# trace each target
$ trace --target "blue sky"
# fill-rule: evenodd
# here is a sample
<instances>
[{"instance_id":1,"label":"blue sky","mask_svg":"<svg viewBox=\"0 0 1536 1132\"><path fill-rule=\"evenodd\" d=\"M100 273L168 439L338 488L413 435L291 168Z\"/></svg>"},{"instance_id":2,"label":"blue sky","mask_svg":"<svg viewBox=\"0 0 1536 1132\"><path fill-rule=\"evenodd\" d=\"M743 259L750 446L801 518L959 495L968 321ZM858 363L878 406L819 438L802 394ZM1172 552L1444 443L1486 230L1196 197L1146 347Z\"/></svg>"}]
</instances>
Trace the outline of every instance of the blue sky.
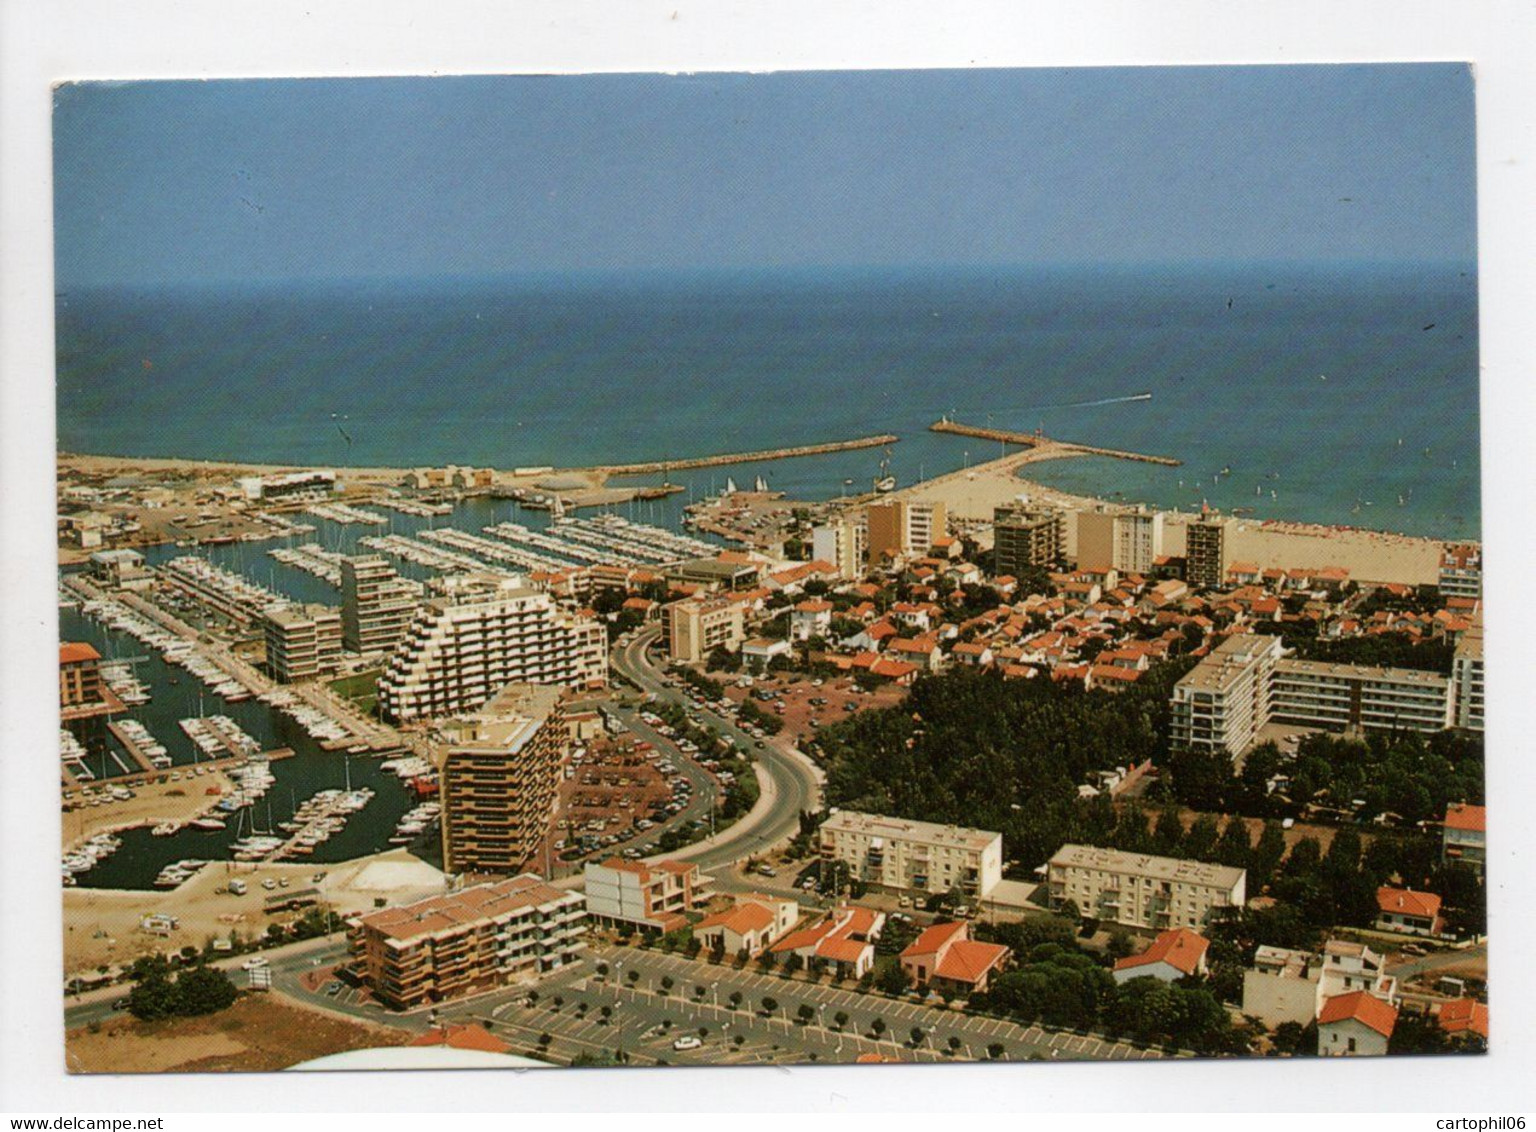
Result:
<instances>
[{"instance_id":1,"label":"blue sky","mask_svg":"<svg viewBox=\"0 0 1536 1132\"><path fill-rule=\"evenodd\" d=\"M56 242L59 287L131 283L437 276L623 268L745 268L883 265L1311 260L1407 262L1475 259L1473 81L1463 64L791 73L773 75L497 77L80 84L59 89L54 105Z\"/></svg>"}]
</instances>

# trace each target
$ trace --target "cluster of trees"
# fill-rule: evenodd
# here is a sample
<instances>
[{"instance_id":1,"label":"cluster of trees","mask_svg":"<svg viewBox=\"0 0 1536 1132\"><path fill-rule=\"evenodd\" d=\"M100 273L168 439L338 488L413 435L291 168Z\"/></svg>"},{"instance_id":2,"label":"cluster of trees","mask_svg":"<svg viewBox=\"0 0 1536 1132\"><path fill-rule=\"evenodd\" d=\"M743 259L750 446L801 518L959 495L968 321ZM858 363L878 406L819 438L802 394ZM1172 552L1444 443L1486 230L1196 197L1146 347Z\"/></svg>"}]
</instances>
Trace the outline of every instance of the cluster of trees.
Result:
<instances>
[{"instance_id":1,"label":"cluster of trees","mask_svg":"<svg viewBox=\"0 0 1536 1132\"><path fill-rule=\"evenodd\" d=\"M994 977L988 992L971 996L970 1006L1012 1016L1025 1024L1039 1023L1060 1028L1089 1029L1151 1045L1171 1045L1207 1054L1240 1053L1248 1049L1248 1034L1234 1026L1218 995L1196 978L1169 984L1143 977L1118 986L1102 960L1076 947L1070 923L1060 919L1037 919L990 927L983 933L1015 949L1016 966Z\"/></svg>"},{"instance_id":2,"label":"cluster of trees","mask_svg":"<svg viewBox=\"0 0 1536 1132\"><path fill-rule=\"evenodd\" d=\"M204 1015L229 1008L239 993L224 971L201 962L173 973L171 966L164 957L156 955L139 958L129 970L135 983L128 997L128 1008L135 1018L148 1021L169 1017Z\"/></svg>"},{"instance_id":3,"label":"cluster of trees","mask_svg":"<svg viewBox=\"0 0 1536 1132\"><path fill-rule=\"evenodd\" d=\"M905 702L887 709L864 711L821 730L818 746L827 766L827 798L831 805L918 819L1000 830L1012 856L1031 863L1047 859L1063 842L1082 839L1083 813L1075 787L1094 769L1139 764L1166 751L1171 687L1194 663L1182 658L1155 666L1135 685L1123 692L1091 691L1046 680L1005 680L993 671L962 669L919 679Z\"/></svg>"},{"instance_id":4,"label":"cluster of trees","mask_svg":"<svg viewBox=\"0 0 1536 1132\"><path fill-rule=\"evenodd\" d=\"M1271 742L1250 750L1239 773L1234 774L1230 760L1218 753L1175 751L1166 758L1173 796L1191 808L1240 813L1255 817L1300 815L1308 805L1321 804L1351 812L1357 820L1368 821L1382 814L1394 815L1399 825L1443 818L1447 802L1482 802L1483 794L1484 739L1478 733L1449 730L1426 735L1415 731L1368 733L1364 740L1316 732L1303 738L1293 759L1287 761ZM1289 779L1288 785L1270 794L1265 783L1279 772Z\"/></svg>"}]
</instances>

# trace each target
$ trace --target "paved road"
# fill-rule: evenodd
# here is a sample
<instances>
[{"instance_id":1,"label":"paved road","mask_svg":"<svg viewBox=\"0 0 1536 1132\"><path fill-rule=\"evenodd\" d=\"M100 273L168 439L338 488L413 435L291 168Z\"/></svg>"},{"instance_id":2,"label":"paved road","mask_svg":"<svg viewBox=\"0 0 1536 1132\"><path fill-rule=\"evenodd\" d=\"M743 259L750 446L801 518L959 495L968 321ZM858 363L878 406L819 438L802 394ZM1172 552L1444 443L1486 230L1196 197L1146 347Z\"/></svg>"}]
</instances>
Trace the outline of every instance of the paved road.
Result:
<instances>
[{"instance_id":1,"label":"paved road","mask_svg":"<svg viewBox=\"0 0 1536 1132\"><path fill-rule=\"evenodd\" d=\"M346 945L342 933L336 933L331 937L320 937L263 950L258 953L267 960L275 975L279 972L292 972L296 975L315 967L337 962L346 955ZM131 983L123 983L75 995L64 996L66 1028L75 1028L124 1012L113 1005L126 998L131 990ZM249 953L211 962L210 966L228 971L236 986L244 989L249 981L242 965L253 956Z\"/></svg>"},{"instance_id":2,"label":"paved road","mask_svg":"<svg viewBox=\"0 0 1536 1132\"><path fill-rule=\"evenodd\" d=\"M800 812L819 808L820 789L814 764L784 741L769 739L761 750L754 749L755 738L737 726L733 719L709 708L701 708L668 683L647 656L646 648L659 637L659 628L643 630L613 654L613 667L646 692L694 711L726 737L734 740L759 756L757 764L765 773L759 778L765 804L713 838L670 855L676 858L694 861L707 871L763 852L798 833ZM721 877L718 889L753 887L732 878Z\"/></svg>"},{"instance_id":3,"label":"paved road","mask_svg":"<svg viewBox=\"0 0 1536 1132\"><path fill-rule=\"evenodd\" d=\"M1486 961L1487 946L1485 942L1463 949L1454 949L1439 951L1399 964L1388 964L1387 973L1395 977L1401 982L1406 982L1422 974L1436 970Z\"/></svg>"}]
</instances>

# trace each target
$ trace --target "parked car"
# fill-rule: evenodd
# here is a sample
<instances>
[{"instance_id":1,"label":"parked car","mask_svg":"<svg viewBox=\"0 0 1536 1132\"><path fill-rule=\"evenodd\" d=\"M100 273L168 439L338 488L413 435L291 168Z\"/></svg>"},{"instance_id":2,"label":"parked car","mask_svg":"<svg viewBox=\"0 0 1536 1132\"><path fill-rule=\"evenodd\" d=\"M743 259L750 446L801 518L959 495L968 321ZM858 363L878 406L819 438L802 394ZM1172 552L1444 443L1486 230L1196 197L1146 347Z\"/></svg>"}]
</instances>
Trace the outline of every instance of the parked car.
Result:
<instances>
[{"instance_id":1,"label":"parked car","mask_svg":"<svg viewBox=\"0 0 1536 1132\"><path fill-rule=\"evenodd\" d=\"M701 1047L703 1043L698 1037L689 1035L678 1038L673 1044L673 1050L680 1051L694 1050Z\"/></svg>"},{"instance_id":2,"label":"parked car","mask_svg":"<svg viewBox=\"0 0 1536 1132\"><path fill-rule=\"evenodd\" d=\"M261 956L253 956L245 961L242 965L243 969L248 971L263 968L269 966L269 960Z\"/></svg>"}]
</instances>

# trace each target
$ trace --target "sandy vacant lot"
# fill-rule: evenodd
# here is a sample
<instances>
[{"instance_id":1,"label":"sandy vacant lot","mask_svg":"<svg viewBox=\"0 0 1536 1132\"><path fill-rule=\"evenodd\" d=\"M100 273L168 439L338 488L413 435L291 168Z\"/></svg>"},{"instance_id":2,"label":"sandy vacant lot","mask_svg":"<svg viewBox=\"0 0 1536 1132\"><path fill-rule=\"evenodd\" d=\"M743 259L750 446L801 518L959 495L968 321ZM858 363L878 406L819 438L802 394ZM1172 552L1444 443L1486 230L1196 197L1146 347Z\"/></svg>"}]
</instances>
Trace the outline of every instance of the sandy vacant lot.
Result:
<instances>
[{"instance_id":1,"label":"sandy vacant lot","mask_svg":"<svg viewBox=\"0 0 1536 1132\"><path fill-rule=\"evenodd\" d=\"M275 995L245 994L227 1011L199 1018L142 1022L123 1016L95 1027L72 1030L66 1034L66 1065L72 1073L241 1072L261 1072L279 1070L309 1059L354 1049L403 1044L408 1035L384 1027L346 1020L336 1015L307 1010Z\"/></svg>"},{"instance_id":2,"label":"sandy vacant lot","mask_svg":"<svg viewBox=\"0 0 1536 1132\"><path fill-rule=\"evenodd\" d=\"M284 889L263 889L262 880L288 878L290 892L315 887L338 917L372 908L377 897L397 903L442 891L443 873L401 849L340 864L248 864L215 861L174 891L137 891L75 888L63 889L65 968L67 975L91 975L99 966L125 964L141 954L201 946L210 938L238 933L245 938L260 936L273 919L263 911L265 899L282 893ZM139 921L146 913L166 913L178 918L178 926L165 936L141 930ZM243 897L220 891L234 876L246 881L248 888ZM312 879L322 871L327 875L317 883Z\"/></svg>"}]
</instances>

